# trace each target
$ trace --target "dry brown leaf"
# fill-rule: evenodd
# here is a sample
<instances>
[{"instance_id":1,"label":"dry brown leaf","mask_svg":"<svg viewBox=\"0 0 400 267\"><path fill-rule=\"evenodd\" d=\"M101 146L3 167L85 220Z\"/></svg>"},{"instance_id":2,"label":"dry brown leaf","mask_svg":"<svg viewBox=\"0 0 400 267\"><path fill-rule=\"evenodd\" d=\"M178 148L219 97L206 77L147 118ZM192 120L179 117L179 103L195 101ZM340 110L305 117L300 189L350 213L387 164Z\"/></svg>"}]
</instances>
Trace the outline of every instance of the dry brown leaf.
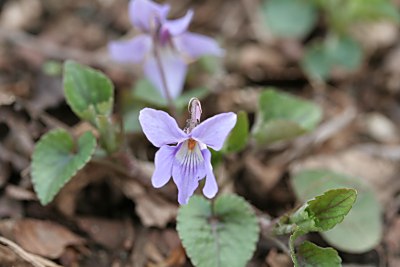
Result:
<instances>
[{"instance_id":1,"label":"dry brown leaf","mask_svg":"<svg viewBox=\"0 0 400 267\"><path fill-rule=\"evenodd\" d=\"M8 179L10 175L10 168L8 164L6 164L6 162L0 160L0 188L2 188L4 186Z\"/></svg>"},{"instance_id":2,"label":"dry brown leaf","mask_svg":"<svg viewBox=\"0 0 400 267\"><path fill-rule=\"evenodd\" d=\"M371 53L378 49L386 48L396 43L398 36L398 30L395 24L388 21L377 22L364 24L359 24L353 29L352 33L369 53Z\"/></svg>"},{"instance_id":3,"label":"dry brown leaf","mask_svg":"<svg viewBox=\"0 0 400 267\"><path fill-rule=\"evenodd\" d=\"M239 61L239 66L242 72L252 80L259 81L264 79L271 68L283 68L286 62L284 57L279 53L275 50L270 47L263 47L256 45L250 44L241 49L238 61Z\"/></svg>"},{"instance_id":4,"label":"dry brown leaf","mask_svg":"<svg viewBox=\"0 0 400 267\"><path fill-rule=\"evenodd\" d=\"M55 107L62 101L64 100L62 81L60 77L51 77L42 73L39 73L34 87L32 90L31 98L29 104L33 110L38 111L42 111L48 108Z\"/></svg>"},{"instance_id":5,"label":"dry brown leaf","mask_svg":"<svg viewBox=\"0 0 400 267\"><path fill-rule=\"evenodd\" d=\"M16 241L21 247L30 252L36 254L53 259L59 258L63 254L65 247L72 245L81 245L86 241L63 226L52 222L33 219L24 219L22 220L15 221L14 230L14 237Z\"/></svg>"},{"instance_id":6,"label":"dry brown leaf","mask_svg":"<svg viewBox=\"0 0 400 267\"><path fill-rule=\"evenodd\" d=\"M251 192L253 192L259 196L266 196L270 190L276 186L282 176L283 171L283 167L278 165L266 165L261 162L255 155L249 154L244 158L245 164L245 177Z\"/></svg>"},{"instance_id":7,"label":"dry brown leaf","mask_svg":"<svg viewBox=\"0 0 400 267\"><path fill-rule=\"evenodd\" d=\"M28 190L19 186L13 185L14 184L9 184L5 189L5 191L6 195L12 199L17 200L23 200L28 201L37 200L37 195L36 197L35 193L30 190Z\"/></svg>"},{"instance_id":8,"label":"dry brown leaf","mask_svg":"<svg viewBox=\"0 0 400 267\"><path fill-rule=\"evenodd\" d=\"M23 216L23 210L22 203L6 195L3 195L0 199L0 217L3 218L19 218Z\"/></svg>"},{"instance_id":9,"label":"dry brown leaf","mask_svg":"<svg viewBox=\"0 0 400 267\"><path fill-rule=\"evenodd\" d=\"M400 257L400 216L398 216L398 217L394 219L392 224L389 228L388 230L388 234L385 237L385 241L388 247L388 250L391 252L397 252L399 255Z\"/></svg>"},{"instance_id":10,"label":"dry brown leaf","mask_svg":"<svg viewBox=\"0 0 400 267\"><path fill-rule=\"evenodd\" d=\"M124 194L135 202L136 211L141 220L144 225L148 227L155 226L163 228L170 222L176 218L177 214L178 207L162 198L158 194L151 192L147 190L141 185L137 182L133 180L126 180L121 182L120 187Z\"/></svg>"},{"instance_id":11,"label":"dry brown leaf","mask_svg":"<svg viewBox=\"0 0 400 267\"><path fill-rule=\"evenodd\" d=\"M376 140L382 143L397 143L399 140L399 133L397 128L395 124L387 117L382 114L374 112L375 113L368 113L363 116L362 121L362 127L365 132L370 136Z\"/></svg>"},{"instance_id":12,"label":"dry brown leaf","mask_svg":"<svg viewBox=\"0 0 400 267\"><path fill-rule=\"evenodd\" d=\"M32 265L18 257L11 249L6 246L0 245L0 266L6 266L25 267L31 267Z\"/></svg>"},{"instance_id":13,"label":"dry brown leaf","mask_svg":"<svg viewBox=\"0 0 400 267\"><path fill-rule=\"evenodd\" d=\"M83 230L88 233L91 238L96 242L102 245L107 248L114 250L121 249L121 248L128 249L132 246L133 241L134 237L134 229L130 221L111 220L99 218L91 217L83 217L77 219L79 227Z\"/></svg>"},{"instance_id":14,"label":"dry brown leaf","mask_svg":"<svg viewBox=\"0 0 400 267\"><path fill-rule=\"evenodd\" d=\"M217 97L217 105L219 108L219 110L224 112L234 110L243 110L250 113L255 112L258 106L254 103L258 103L258 99L262 90L258 89L248 88L244 90L230 90L222 91Z\"/></svg>"},{"instance_id":15,"label":"dry brown leaf","mask_svg":"<svg viewBox=\"0 0 400 267\"><path fill-rule=\"evenodd\" d=\"M398 165L394 162L370 155L356 147L336 154L326 155L319 155L310 157L303 160L299 160L290 165L291 173L295 173L305 169L309 169L322 168L345 174L362 179L371 185L381 203L385 206L390 201L396 191L397 192L400 188L400 183L398 177Z\"/></svg>"},{"instance_id":16,"label":"dry brown leaf","mask_svg":"<svg viewBox=\"0 0 400 267\"><path fill-rule=\"evenodd\" d=\"M55 198L54 202L57 207L64 215L72 217L75 213L76 205L76 199L79 193L87 186L92 183L104 180L108 174L107 170L98 165L94 164L88 164L81 170L66 184Z\"/></svg>"},{"instance_id":17,"label":"dry brown leaf","mask_svg":"<svg viewBox=\"0 0 400 267\"><path fill-rule=\"evenodd\" d=\"M272 249L268 254L265 260L269 267L288 267L293 266L293 264L290 258L287 254L282 253L278 253L276 249Z\"/></svg>"},{"instance_id":18,"label":"dry brown leaf","mask_svg":"<svg viewBox=\"0 0 400 267\"><path fill-rule=\"evenodd\" d=\"M14 94L13 93L8 91L9 90L2 88L4 87L0 87L0 106L5 105L10 105L14 103L16 98Z\"/></svg>"},{"instance_id":19,"label":"dry brown leaf","mask_svg":"<svg viewBox=\"0 0 400 267\"><path fill-rule=\"evenodd\" d=\"M186 254L184 248L181 246L177 246L176 248L172 250L169 256L164 260L158 263L150 263L149 262L148 267L178 267L184 265L186 262Z\"/></svg>"}]
</instances>

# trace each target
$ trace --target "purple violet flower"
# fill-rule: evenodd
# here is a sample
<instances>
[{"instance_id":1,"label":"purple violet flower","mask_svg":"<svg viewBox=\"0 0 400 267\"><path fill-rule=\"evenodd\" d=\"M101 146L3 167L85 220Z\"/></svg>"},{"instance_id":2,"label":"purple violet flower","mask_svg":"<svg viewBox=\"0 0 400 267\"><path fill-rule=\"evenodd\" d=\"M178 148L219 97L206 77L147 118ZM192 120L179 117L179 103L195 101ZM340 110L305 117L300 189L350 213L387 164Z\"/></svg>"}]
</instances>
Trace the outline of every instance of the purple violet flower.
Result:
<instances>
[{"instance_id":1,"label":"purple violet flower","mask_svg":"<svg viewBox=\"0 0 400 267\"><path fill-rule=\"evenodd\" d=\"M145 135L153 145L160 148L155 155L155 170L152 177L152 184L155 188L159 188L165 185L172 177L178 189L178 202L181 204L186 204L198 186L200 180L206 178L203 194L209 198L213 198L218 191L218 186L214 175L211 163L211 153L206 146L219 151L222 147L226 138L236 123L237 115L231 112L219 114L212 117L197 125L181 130L178 126L177 122L170 116L166 112L149 108L145 108L140 111L139 120ZM193 114L194 119L198 121L198 114Z\"/></svg>"},{"instance_id":2,"label":"purple violet flower","mask_svg":"<svg viewBox=\"0 0 400 267\"><path fill-rule=\"evenodd\" d=\"M130 40L120 41L114 41L109 44L109 50L111 55L114 60L124 63L144 63L144 74L161 93L164 98L168 96L164 93L168 90L171 97L175 98L179 96L182 90L187 70L187 63L204 55L211 55L222 56L224 52L212 38L199 34L188 32L187 30L193 16L193 11L189 10L186 15L178 19L168 21L167 16L170 9L169 5L161 5L149 0L132 0L129 4L129 14L132 25L141 31L142 33ZM168 88L163 87L163 78Z\"/></svg>"}]
</instances>

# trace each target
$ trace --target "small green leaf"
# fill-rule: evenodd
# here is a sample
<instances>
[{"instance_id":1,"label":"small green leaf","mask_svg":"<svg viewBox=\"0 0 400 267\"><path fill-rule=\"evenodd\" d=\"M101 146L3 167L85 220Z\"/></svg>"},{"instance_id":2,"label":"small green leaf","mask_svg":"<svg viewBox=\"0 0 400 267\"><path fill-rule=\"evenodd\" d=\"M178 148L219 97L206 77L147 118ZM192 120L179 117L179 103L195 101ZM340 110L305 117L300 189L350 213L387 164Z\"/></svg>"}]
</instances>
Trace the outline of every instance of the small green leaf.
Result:
<instances>
[{"instance_id":1,"label":"small green leaf","mask_svg":"<svg viewBox=\"0 0 400 267\"><path fill-rule=\"evenodd\" d=\"M243 198L232 195L227 195L216 198L213 207L210 201L198 196L193 196L187 205L180 208L177 220L177 230L187 253L196 267L244 267L252 255L255 249L259 234L259 227L256 216L251 208Z\"/></svg>"},{"instance_id":2,"label":"small green leaf","mask_svg":"<svg viewBox=\"0 0 400 267\"><path fill-rule=\"evenodd\" d=\"M341 267L341 259L338 254L337 251L332 248L323 248L316 245L308 241L304 241L299 247L297 251L297 255L299 259L299 266L304 267Z\"/></svg>"},{"instance_id":3,"label":"small green leaf","mask_svg":"<svg viewBox=\"0 0 400 267\"><path fill-rule=\"evenodd\" d=\"M31 172L34 188L42 205L45 205L52 201L55 196L66 183L81 169L82 169L91 158L95 150L96 144L96 140L91 132L84 133L79 139L76 146L71 136L67 131L60 129L56 129L45 134L38 142L35 147L32 158L32 165Z\"/></svg>"},{"instance_id":4,"label":"small green leaf","mask_svg":"<svg viewBox=\"0 0 400 267\"><path fill-rule=\"evenodd\" d=\"M320 108L313 103L285 93L270 89L262 93L259 99L259 108L256 122L251 132L259 144L269 144L278 141L287 140L301 135L314 129L321 119L322 117L322 112Z\"/></svg>"},{"instance_id":5,"label":"small green leaf","mask_svg":"<svg viewBox=\"0 0 400 267\"><path fill-rule=\"evenodd\" d=\"M335 190L330 190L312 200L308 201L306 210L309 212L310 216L315 222L315 227L319 228L322 231L326 231L331 229L341 222L351 209L356 199L357 195L356 191L352 189L333 189Z\"/></svg>"},{"instance_id":6,"label":"small green leaf","mask_svg":"<svg viewBox=\"0 0 400 267\"><path fill-rule=\"evenodd\" d=\"M380 20L392 20L399 23L400 15L398 9L392 1L382 0L352 0L347 3L348 14L349 18L352 22L364 22Z\"/></svg>"},{"instance_id":7,"label":"small green leaf","mask_svg":"<svg viewBox=\"0 0 400 267\"><path fill-rule=\"evenodd\" d=\"M301 63L303 69L305 73L313 79L322 81L327 79L333 66L333 64L323 44L319 42L315 42L307 47L306 51Z\"/></svg>"},{"instance_id":8,"label":"small green leaf","mask_svg":"<svg viewBox=\"0 0 400 267\"><path fill-rule=\"evenodd\" d=\"M238 152L242 150L246 147L248 139L249 129L249 123L247 113L243 111L239 111L237 115L237 121L235 126L232 130L224 144L222 151L224 153L229 153Z\"/></svg>"},{"instance_id":9,"label":"small green leaf","mask_svg":"<svg viewBox=\"0 0 400 267\"><path fill-rule=\"evenodd\" d=\"M343 35L338 36L334 35L326 39L322 42L318 41L313 43L307 50L302 62L302 67L307 74L312 78L318 80L326 80L334 67L340 67L349 71L356 70L360 65L362 61L363 53L362 49L359 43L349 36Z\"/></svg>"},{"instance_id":10,"label":"small green leaf","mask_svg":"<svg viewBox=\"0 0 400 267\"><path fill-rule=\"evenodd\" d=\"M265 2L262 10L266 25L275 35L283 37L303 37L309 33L316 23L317 12L312 2L305 0L270 0Z\"/></svg>"},{"instance_id":11,"label":"small green leaf","mask_svg":"<svg viewBox=\"0 0 400 267\"><path fill-rule=\"evenodd\" d=\"M334 36L336 37L328 38L325 44L326 50L329 57L331 61L332 65L336 65L341 67L349 71L357 69L360 65L362 60L363 52L361 47L359 43L349 36L339 36L341 37Z\"/></svg>"},{"instance_id":12,"label":"small green leaf","mask_svg":"<svg viewBox=\"0 0 400 267\"><path fill-rule=\"evenodd\" d=\"M311 200L306 203L293 214L290 217L290 222L296 224L300 230L305 233L315 231L323 232L331 229L341 222L351 209L356 199L357 195L356 191L353 189L343 189L335 189L327 191Z\"/></svg>"},{"instance_id":13,"label":"small green leaf","mask_svg":"<svg viewBox=\"0 0 400 267\"><path fill-rule=\"evenodd\" d=\"M168 107L168 102L154 86L146 79L142 79L137 82L133 90L133 97L137 100L159 107L164 108ZM183 92L178 98L174 100L174 104L178 109L182 109L187 107L189 101L192 97L196 97L200 100L207 96L209 92L207 88L200 87L194 89Z\"/></svg>"},{"instance_id":14,"label":"small green leaf","mask_svg":"<svg viewBox=\"0 0 400 267\"><path fill-rule=\"evenodd\" d=\"M62 73L63 68L61 63L57 61L53 60L49 60L43 63L45 64L42 65L42 69L45 74L51 76L60 76Z\"/></svg>"},{"instance_id":15,"label":"small green leaf","mask_svg":"<svg viewBox=\"0 0 400 267\"><path fill-rule=\"evenodd\" d=\"M328 190L339 188L353 188L357 190L357 199L349 213L340 224L331 230L322 233L323 237L332 245L337 248L344 251L354 253L362 253L370 250L376 246L381 241L383 228L382 230L381 208L372 190L360 179L336 173L328 170L318 169L313 169L309 170L305 170L292 177L291 181L296 195L301 201L305 201L319 195Z\"/></svg>"},{"instance_id":16,"label":"small green leaf","mask_svg":"<svg viewBox=\"0 0 400 267\"><path fill-rule=\"evenodd\" d=\"M315 4L316 4L324 10L326 14L328 27L329 28L337 33L348 33L352 26L362 23L375 22L373 21L386 20L396 22L400 21L399 12L392 0L362 0L340 1L313 0ZM339 9L342 12L338 12Z\"/></svg>"},{"instance_id":17,"label":"small green leaf","mask_svg":"<svg viewBox=\"0 0 400 267\"><path fill-rule=\"evenodd\" d=\"M82 119L87 120L94 124L94 119L96 115L101 115L108 116L111 114L113 106L114 90L113 86L109 78L99 71L95 70L72 61L67 61L64 65L64 90L67 102L76 115Z\"/></svg>"}]
</instances>

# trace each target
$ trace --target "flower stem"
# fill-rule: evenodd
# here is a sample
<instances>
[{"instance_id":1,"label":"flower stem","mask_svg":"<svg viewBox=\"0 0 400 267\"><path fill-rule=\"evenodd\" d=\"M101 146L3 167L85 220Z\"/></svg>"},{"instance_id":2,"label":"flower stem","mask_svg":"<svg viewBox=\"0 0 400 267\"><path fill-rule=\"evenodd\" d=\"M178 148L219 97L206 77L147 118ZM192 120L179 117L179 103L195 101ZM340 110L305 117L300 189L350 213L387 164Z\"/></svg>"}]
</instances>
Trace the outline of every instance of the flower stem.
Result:
<instances>
[{"instance_id":1,"label":"flower stem","mask_svg":"<svg viewBox=\"0 0 400 267\"><path fill-rule=\"evenodd\" d=\"M172 115L172 116L176 118L177 112L176 113L176 108L170 93L168 86L164 69L162 64L160 55L157 47L155 47L153 51L154 51L154 54L159 72L160 72L161 78L162 83L164 92L167 99L169 109Z\"/></svg>"}]
</instances>

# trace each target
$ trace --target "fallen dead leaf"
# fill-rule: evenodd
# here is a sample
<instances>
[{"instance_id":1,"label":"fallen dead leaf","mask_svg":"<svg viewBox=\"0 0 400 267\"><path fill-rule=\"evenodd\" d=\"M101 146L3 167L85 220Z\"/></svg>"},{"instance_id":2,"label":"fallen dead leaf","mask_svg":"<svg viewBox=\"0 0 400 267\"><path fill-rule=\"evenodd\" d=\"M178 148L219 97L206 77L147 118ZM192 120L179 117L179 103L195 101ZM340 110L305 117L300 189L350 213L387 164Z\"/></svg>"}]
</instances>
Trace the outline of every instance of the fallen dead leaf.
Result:
<instances>
[{"instance_id":1,"label":"fallen dead leaf","mask_svg":"<svg viewBox=\"0 0 400 267\"><path fill-rule=\"evenodd\" d=\"M77 219L79 227L83 230L88 233L91 238L96 242L111 250L115 250L123 248L128 249L133 246L134 233L134 229L130 221L113 220L91 217L83 217Z\"/></svg>"},{"instance_id":2,"label":"fallen dead leaf","mask_svg":"<svg viewBox=\"0 0 400 267\"><path fill-rule=\"evenodd\" d=\"M22 203L6 195L3 195L0 199L0 217L3 218L19 218L23 216L23 212Z\"/></svg>"},{"instance_id":3,"label":"fallen dead leaf","mask_svg":"<svg viewBox=\"0 0 400 267\"><path fill-rule=\"evenodd\" d=\"M393 143L397 143L399 140L399 134L395 124L387 117L382 114L378 113L370 113L363 116L362 121L362 127L365 132L370 136L379 142L388 144Z\"/></svg>"},{"instance_id":4,"label":"fallen dead leaf","mask_svg":"<svg viewBox=\"0 0 400 267\"><path fill-rule=\"evenodd\" d=\"M272 249L268 254L265 260L266 263L271 267L288 267L293 266L292 262L290 258L287 254L282 253L278 253L276 249Z\"/></svg>"},{"instance_id":5,"label":"fallen dead leaf","mask_svg":"<svg viewBox=\"0 0 400 267\"><path fill-rule=\"evenodd\" d=\"M23 200L28 201L37 200L37 198L35 194L30 190L28 190L24 188L10 184L5 188L6 195L12 199L17 200Z\"/></svg>"},{"instance_id":6,"label":"fallen dead leaf","mask_svg":"<svg viewBox=\"0 0 400 267\"><path fill-rule=\"evenodd\" d=\"M369 53L371 53L378 49L386 48L394 44L398 37L398 30L396 25L390 22L386 21L379 22L363 24L359 24L353 29L352 33Z\"/></svg>"},{"instance_id":7,"label":"fallen dead leaf","mask_svg":"<svg viewBox=\"0 0 400 267\"><path fill-rule=\"evenodd\" d=\"M32 267L32 264L26 261L25 261L19 257L18 256L13 250L6 246L0 245L0 261L1 265L0 266L9 267L7 266L18 267Z\"/></svg>"},{"instance_id":8,"label":"fallen dead leaf","mask_svg":"<svg viewBox=\"0 0 400 267\"><path fill-rule=\"evenodd\" d=\"M4 237L0 236L0 246L5 246L13 252L21 259L29 263L29 266L38 267L61 267L61 266L49 260L38 255L36 255L24 250L24 249L14 242ZM16 265L16 266L20 266L21 265ZM5 262L0 262L3 263Z\"/></svg>"},{"instance_id":9,"label":"fallen dead leaf","mask_svg":"<svg viewBox=\"0 0 400 267\"><path fill-rule=\"evenodd\" d=\"M36 254L53 259L59 258L63 254L65 247L72 245L81 245L85 243L84 239L78 236L63 226L50 221L45 221L33 219L24 219L22 220L15 221L14 228L14 237L16 241L21 247L30 252Z\"/></svg>"},{"instance_id":10,"label":"fallen dead leaf","mask_svg":"<svg viewBox=\"0 0 400 267\"><path fill-rule=\"evenodd\" d=\"M14 103L16 98L14 94L13 93L6 90L1 87L0 88L0 106L5 105L10 105Z\"/></svg>"},{"instance_id":11,"label":"fallen dead leaf","mask_svg":"<svg viewBox=\"0 0 400 267\"><path fill-rule=\"evenodd\" d=\"M150 263L149 262L148 267L177 267L181 266L186 263L186 254L184 248L181 246L177 246L176 248L172 250L169 256L164 260L158 263Z\"/></svg>"},{"instance_id":12,"label":"fallen dead leaf","mask_svg":"<svg viewBox=\"0 0 400 267\"><path fill-rule=\"evenodd\" d=\"M266 196L271 189L275 187L280 180L282 176L283 171L283 167L278 165L266 165L258 159L255 155L247 154L244 159L245 169L245 175L246 179L242 179L247 182L250 189L255 194L260 197Z\"/></svg>"},{"instance_id":13,"label":"fallen dead leaf","mask_svg":"<svg viewBox=\"0 0 400 267\"><path fill-rule=\"evenodd\" d=\"M218 96L217 101L218 101L217 106L219 107L220 111L241 110L251 113L255 112L258 106L254 104L258 102L259 95L260 97L261 90L248 88L244 90L229 90L221 92Z\"/></svg>"},{"instance_id":14,"label":"fallen dead leaf","mask_svg":"<svg viewBox=\"0 0 400 267\"><path fill-rule=\"evenodd\" d=\"M178 209L177 205L172 204L161 197L157 194L150 192L137 182L133 180L125 180L121 182L120 187L124 194L135 202L135 209L143 224L148 227L152 226L156 226L161 228L165 227L168 223L172 221L176 218Z\"/></svg>"},{"instance_id":15,"label":"fallen dead leaf","mask_svg":"<svg viewBox=\"0 0 400 267\"><path fill-rule=\"evenodd\" d=\"M4 186L8 179L10 175L10 169L9 165L2 161L0 161L0 188Z\"/></svg>"},{"instance_id":16,"label":"fallen dead leaf","mask_svg":"<svg viewBox=\"0 0 400 267\"><path fill-rule=\"evenodd\" d=\"M392 223L388 228L385 235L384 241L386 244L388 255L388 260L389 266L396 267L394 266L399 266L400 260L400 216L399 216L394 219Z\"/></svg>"},{"instance_id":17,"label":"fallen dead leaf","mask_svg":"<svg viewBox=\"0 0 400 267\"><path fill-rule=\"evenodd\" d=\"M388 54L385 58L383 64L383 74L386 74L384 75L381 74L379 75L385 78L382 81L384 84L383 88L387 88L388 91L392 93L398 93L400 89L398 85L399 85L400 81L400 75L399 77L400 71L399 63L400 57L400 45L396 45L392 50L388 52Z\"/></svg>"},{"instance_id":18,"label":"fallen dead leaf","mask_svg":"<svg viewBox=\"0 0 400 267\"><path fill-rule=\"evenodd\" d=\"M250 44L241 49L238 61L239 61L239 66L242 72L246 75L251 79L257 81L263 80L268 72L272 68L283 68L285 64L285 59L279 52L275 50L270 47L262 47L258 45Z\"/></svg>"},{"instance_id":19,"label":"fallen dead leaf","mask_svg":"<svg viewBox=\"0 0 400 267\"><path fill-rule=\"evenodd\" d=\"M0 261L1 265L0 266L7 266L26 267L31 267L32 265L18 257L11 249L6 246L0 245Z\"/></svg>"},{"instance_id":20,"label":"fallen dead leaf","mask_svg":"<svg viewBox=\"0 0 400 267\"><path fill-rule=\"evenodd\" d=\"M107 178L108 173L106 169L102 168L98 165L94 164L88 164L73 177L73 179L65 185L56 197L54 202L60 212L61 212L65 215L70 217L74 216L76 208L76 202L78 194L87 186L92 183L96 182L101 181Z\"/></svg>"},{"instance_id":21,"label":"fallen dead leaf","mask_svg":"<svg viewBox=\"0 0 400 267\"><path fill-rule=\"evenodd\" d=\"M64 99L63 89L62 82L61 78L57 77L51 77L41 72L38 75L35 86L32 91L31 99L30 99L29 103L32 109L36 111L42 111L48 108L55 107Z\"/></svg>"}]
</instances>

